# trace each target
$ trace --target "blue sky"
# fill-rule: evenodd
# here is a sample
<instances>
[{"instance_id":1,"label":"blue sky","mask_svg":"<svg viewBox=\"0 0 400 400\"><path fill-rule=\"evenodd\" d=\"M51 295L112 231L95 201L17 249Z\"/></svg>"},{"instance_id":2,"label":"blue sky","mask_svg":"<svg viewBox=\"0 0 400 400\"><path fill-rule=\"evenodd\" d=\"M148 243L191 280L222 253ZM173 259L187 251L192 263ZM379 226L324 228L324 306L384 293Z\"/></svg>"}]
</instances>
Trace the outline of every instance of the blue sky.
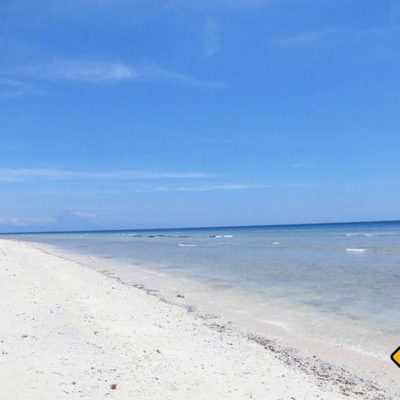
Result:
<instances>
[{"instance_id":1,"label":"blue sky","mask_svg":"<svg viewBox=\"0 0 400 400\"><path fill-rule=\"evenodd\" d=\"M261 224L400 219L400 1L386 0L164 0L3 0L0 9L0 204L0 230L82 229Z\"/></svg>"}]
</instances>

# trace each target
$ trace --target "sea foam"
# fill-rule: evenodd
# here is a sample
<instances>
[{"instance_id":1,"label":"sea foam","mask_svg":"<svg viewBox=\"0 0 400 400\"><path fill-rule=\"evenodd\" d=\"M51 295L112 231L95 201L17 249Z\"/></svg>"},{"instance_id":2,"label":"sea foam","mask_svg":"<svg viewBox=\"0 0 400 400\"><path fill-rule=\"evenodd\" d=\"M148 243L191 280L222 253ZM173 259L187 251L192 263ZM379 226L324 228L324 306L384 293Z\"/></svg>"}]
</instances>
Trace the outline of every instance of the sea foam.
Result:
<instances>
[{"instance_id":1,"label":"sea foam","mask_svg":"<svg viewBox=\"0 0 400 400\"><path fill-rule=\"evenodd\" d=\"M346 248L346 251L349 252L358 253L362 253L366 251L366 249L362 248Z\"/></svg>"}]
</instances>

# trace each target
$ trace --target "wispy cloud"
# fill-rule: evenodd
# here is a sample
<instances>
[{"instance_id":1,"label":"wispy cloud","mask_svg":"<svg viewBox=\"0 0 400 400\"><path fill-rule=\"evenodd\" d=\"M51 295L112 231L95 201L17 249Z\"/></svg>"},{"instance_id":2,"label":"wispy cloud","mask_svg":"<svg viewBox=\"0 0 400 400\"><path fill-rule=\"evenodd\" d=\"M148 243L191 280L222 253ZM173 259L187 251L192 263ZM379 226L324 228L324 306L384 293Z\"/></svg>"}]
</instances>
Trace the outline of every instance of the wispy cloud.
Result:
<instances>
[{"instance_id":1,"label":"wispy cloud","mask_svg":"<svg viewBox=\"0 0 400 400\"><path fill-rule=\"evenodd\" d=\"M117 61L85 60L55 60L50 62L19 67L13 69L5 72L13 75L30 77L37 80L45 80L59 82L107 83L127 81L125 82L173 83L182 84L207 88L220 88L225 85L220 82L211 81L198 79L188 75L155 66L151 64L141 64L136 66Z\"/></svg>"},{"instance_id":2,"label":"wispy cloud","mask_svg":"<svg viewBox=\"0 0 400 400\"><path fill-rule=\"evenodd\" d=\"M203 35L205 55L208 57L215 55L220 49L220 45L219 26L214 18L209 17L206 21L204 26Z\"/></svg>"},{"instance_id":3,"label":"wispy cloud","mask_svg":"<svg viewBox=\"0 0 400 400\"><path fill-rule=\"evenodd\" d=\"M179 179L204 179L213 177L213 175L201 172L151 172L131 170L107 171L80 171L56 169L0 169L0 182L17 182L29 180L67 181L88 181L111 180L124 180L128 181L139 180L156 180Z\"/></svg>"},{"instance_id":4,"label":"wispy cloud","mask_svg":"<svg viewBox=\"0 0 400 400\"><path fill-rule=\"evenodd\" d=\"M42 225L51 224L55 222L55 218L51 217L20 217L5 215L0 215L0 226L24 227L32 225Z\"/></svg>"},{"instance_id":5,"label":"wispy cloud","mask_svg":"<svg viewBox=\"0 0 400 400\"><path fill-rule=\"evenodd\" d=\"M222 8L239 8L259 6L275 0L189 0L155 0L151 1L145 0L71 0L67 2L62 0L54 1L51 2L53 8L60 10L70 10L86 8L107 10L111 7L144 7L146 6L171 9L172 8ZM44 2L49 3L49 0L40 0Z\"/></svg>"},{"instance_id":6,"label":"wispy cloud","mask_svg":"<svg viewBox=\"0 0 400 400\"><path fill-rule=\"evenodd\" d=\"M71 211L65 211L58 214L54 216L39 216L35 217L29 216L20 216L0 215L0 227L20 228L37 227L44 227L48 226L49 228L53 225L57 223L61 223L94 222L97 217L94 213L90 211L80 210L73 210Z\"/></svg>"},{"instance_id":7,"label":"wispy cloud","mask_svg":"<svg viewBox=\"0 0 400 400\"><path fill-rule=\"evenodd\" d=\"M65 219L65 217L71 218L75 218L83 220L95 220L96 218L96 214L90 211L74 210L70 211L69 211L62 213L62 215Z\"/></svg>"},{"instance_id":8,"label":"wispy cloud","mask_svg":"<svg viewBox=\"0 0 400 400\"><path fill-rule=\"evenodd\" d=\"M144 191L177 192L196 192L219 191L230 191L251 190L258 189L281 188L302 188L308 185L305 183L270 182L264 183L253 183L243 182L241 183L233 183L211 184L202 185L200 184L193 185L175 186L167 185L163 186L159 186L151 188Z\"/></svg>"},{"instance_id":9,"label":"wispy cloud","mask_svg":"<svg viewBox=\"0 0 400 400\"><path fill-rule=\"evenodd\" d=\"M356 36L375 35L384 34L395 33L400 31L400 27L374 27L372 28L357 29L355 28L328 28L324 29L305 32L290 36L280 39L279 44L287 46L305 46L313 44L322 41L331 37L347 37Z\"/></svg>"},{"instance_id":10,"label":"wispy cloud","mask_svg":"<svg viewBox=\"0 0 400 400\"><path fill-rule=\"evenodd\" d=\"M194 192L219 191L232 191L277 188L300 188L308 185L307 183L299 182L221 182L221 178L225 175L200 172L154 172L130 170L106 171L80 171L60 169L0 169L0 182L5 183L38 182L38 181L49 182L65 182L114 181L137 181L136 185L121 190L131 190L135 192ZM59 194L62 188L54 188L52 192L41 191L42 194ZM98 193L102 193L104 189L99 189ZM165 181L165 184L160 184L160 181ZM180 185L179 181L185 183Z\"/></svg>"},{"instance_id":11,"label":"wispy cloud","mask_svg":"<svg viewBox=\"0 0 400 400\"><path fill-rule=\"evenodd\" d=\"M18 97L30 94L35 94L39 91L32 85L28 83L12 79L0 79L0 97L9 98Z\"/></svg>"},{"instance_id":12,"label":"wispy cloud","mask_svg":"<svg viewBox=\"0 0 400 400\"><path fill-rule=\"evenodd\" d=\"M189 1L185 0L165 0L160 3L166 6L178 8L221 8L221 7L233 9L239 9L246 8L263 5L271 2L276 0L193 0Z\"/></svg>"},{"instance_id":13,"label":"wispy cloud","mask_svg":"<svg viewBox=\"0 0 400 400\"><path fill-rule=\"evenodd\" d=\"M65 18L72 19L93 18L100 15L110 18L117 17L121 22L121 17L125 17L125 21L134 21L144 16L151 17L155 12L160 13L166 12L169 17L171 12L198 12L202 13L210 11L223 11L239 12L245 9L250 9L259 7L270 3L277 2L277 0L67 0L37 0L33 1L21 0L3 1L2 7L6 10L8 15L39 16L43 20L46 18ZM35 18L28 18L27 23L36 22Z\"/></svg>"},{"instance_id":14,"label":"wispy cloud","mask_svg":"<svg viewBox=\"0 0 400 400\"><path fill-rule=\"evenodd\" d=\"M291 165L293 167L291 168L300 169L310 169L315 168L315 165L310 163L298 162L300 163L295 163Z\"/></svg>"}]
</instances>

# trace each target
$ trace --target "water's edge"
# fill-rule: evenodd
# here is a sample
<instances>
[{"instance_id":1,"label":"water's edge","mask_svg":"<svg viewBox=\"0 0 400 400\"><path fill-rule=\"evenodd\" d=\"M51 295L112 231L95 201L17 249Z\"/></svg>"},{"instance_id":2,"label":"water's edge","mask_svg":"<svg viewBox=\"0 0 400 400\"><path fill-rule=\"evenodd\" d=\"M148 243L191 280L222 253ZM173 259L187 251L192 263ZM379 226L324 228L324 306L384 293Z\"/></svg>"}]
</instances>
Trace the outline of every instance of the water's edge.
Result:
<instances>
[{"instance_id":1,"label":"water's edge","mask_svg":"<svg viewBox=\"0 0 400 400\"><path fill-rule=\"evenodd\" d=\"M185 277L177 277L167 272L140 265L127 264L113 260L102 259L95 256L76 253L62 248L46 244L28 242L33 246L45 252L77 262L86 267L92 268L122 283L145 291L149 294L157 296L161 300L184 308L198 317L204 319L208 325L226 332L241 334L262 345L282 359L297 366L303 365L306 371L323 371L327 368L336 374L332 380L353 382L353 387L358 387L363 378L391 391L398 391L398 372L388 359L353 348L339 345L311 335L306 327L295 332L288 328L290 321L285 320L285 308L271 300L271 304L265 304L265 296L259 297L257 293L246 291L228 289L222 290L214 285ZM261 303L260 311L265 318L254 318L254 306ZM242 311L247 309L252 309L253 315ZM276 307L281 308L280 314L276 316ZM356 376L360 376L360 382ZM290 311L286 310L290 316Z\"/></svg>"}]
</instances>

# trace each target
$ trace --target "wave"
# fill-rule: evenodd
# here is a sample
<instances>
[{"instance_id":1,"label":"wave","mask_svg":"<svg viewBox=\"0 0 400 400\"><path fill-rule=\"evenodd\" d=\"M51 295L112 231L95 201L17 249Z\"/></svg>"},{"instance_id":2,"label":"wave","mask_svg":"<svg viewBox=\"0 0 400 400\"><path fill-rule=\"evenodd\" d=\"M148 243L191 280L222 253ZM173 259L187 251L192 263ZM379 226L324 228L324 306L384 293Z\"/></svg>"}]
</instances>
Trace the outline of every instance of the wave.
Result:
<instances>
[{"instance_id":1,"label":"wave","mask_svg":"<svg viewBox=\"0 0 400 400\"><path fill-rule=\"evenodd\" d=\"M366 251L366 249L364 248L346 248L346 251L349 252L358 253L362 253Z\"/></svg>"},{"instance_id":2,"label":"wave","mask_svg":"<svg viewBox=\"0 0 400 400\"><path fill-rule=\"evenodd\" d=\"M198 247L198 245L194 244L178 244L179 247Z\"/></svg>"},{"instance_id":3,"label":"wave","mask_svg":"<svg viewBox=\"0 0 400 400\"><path fill-rule=\"evenodd\" d=\"M231 234L226 234L224 235L209 235L210 238L223 238L221 237L227 238L231 238L235 236Z\"/></svg>"},{"instance_id":4,"label":"wave","mask_svg":"<svg viewBox=\"0 0 400 400\"><path fill-rule=\"evenodd\" d=\"M350 237L368 237L385 236L389 236L396 235L396 232L352 232L348 233L344 233L340 234L343 236Z\"/></svg>"},{"instance_id":5,"label":"wave","mask_svg":"<svg viewBox=\"0 0 400 400\"><path fill-rule=\"evenodd\" d=\"M119 235L121 236L125 236L137 238L143 238L141 237L148 238L186 238L191 237L188 235L175 235L157 234L153 234L147 235L130 233L130 234L123 233Z\"/></svg>"}]
</instances>

